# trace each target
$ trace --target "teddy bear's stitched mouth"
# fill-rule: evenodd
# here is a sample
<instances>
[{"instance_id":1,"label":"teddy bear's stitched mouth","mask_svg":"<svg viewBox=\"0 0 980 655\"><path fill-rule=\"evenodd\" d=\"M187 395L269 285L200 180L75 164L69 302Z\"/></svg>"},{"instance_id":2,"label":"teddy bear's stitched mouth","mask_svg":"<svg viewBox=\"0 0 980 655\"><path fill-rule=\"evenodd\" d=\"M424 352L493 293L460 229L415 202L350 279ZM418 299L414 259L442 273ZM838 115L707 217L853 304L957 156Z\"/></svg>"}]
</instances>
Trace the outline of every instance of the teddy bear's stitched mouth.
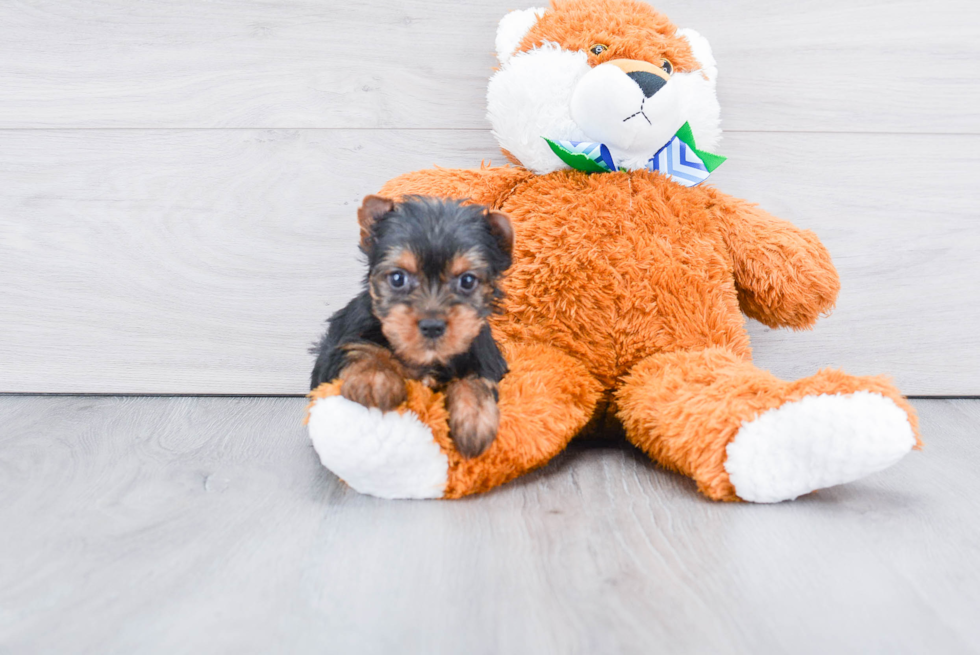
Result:
<instances>
[{"instance_id":1,"label":"teddy bear's stitched mouth","mask_svg":"<svg viewBox=\"0 0 980 655\"><path fill-rule=\"evenodd\" d=\"M644 112L644 106L646 98L641 101L641 105L639 110L633 114L625 118L624 118L622 122L626 122L633 118L637 116L642 116L652 127L652 123L649 118Z\"/></svg>"}]
</instances>

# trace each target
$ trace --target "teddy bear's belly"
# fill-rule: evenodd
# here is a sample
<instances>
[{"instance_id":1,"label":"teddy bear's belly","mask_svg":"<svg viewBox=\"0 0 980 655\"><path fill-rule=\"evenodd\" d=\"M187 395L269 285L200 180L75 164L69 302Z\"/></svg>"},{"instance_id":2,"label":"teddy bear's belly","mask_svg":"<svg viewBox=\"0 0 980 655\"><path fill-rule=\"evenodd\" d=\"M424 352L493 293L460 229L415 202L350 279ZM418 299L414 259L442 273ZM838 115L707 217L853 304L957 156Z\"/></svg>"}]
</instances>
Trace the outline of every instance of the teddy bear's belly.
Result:
<instances>
[{"instance_id":1,"label":"teddy bear's belly","mask_svg":"<svg viewBox=\"0 0 980 655\"><path fill-rule=\"evenodd\" d=\"M586 363L603 383L610 387L640 359L659 352L723 345L745 354L749 349L730 264L720 233L696 196L676 194L678 187L655 176L620 173L591 175L562 172L537 178L511 197L503 208L513 219L516 234L514 264L505 281L505 313L497 319L496 326L506 338L543 341L568 351ZM662 184L670 184L671 197L662 194Z\"/></svg>"}]
</instances>

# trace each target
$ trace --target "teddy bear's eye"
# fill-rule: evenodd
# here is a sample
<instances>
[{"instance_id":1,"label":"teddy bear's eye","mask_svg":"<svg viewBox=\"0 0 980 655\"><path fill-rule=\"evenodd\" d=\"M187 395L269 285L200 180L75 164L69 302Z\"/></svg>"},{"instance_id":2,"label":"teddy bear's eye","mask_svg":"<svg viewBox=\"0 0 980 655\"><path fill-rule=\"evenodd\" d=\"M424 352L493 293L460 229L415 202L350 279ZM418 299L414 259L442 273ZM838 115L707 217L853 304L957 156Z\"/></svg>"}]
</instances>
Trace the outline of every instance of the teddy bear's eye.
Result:
<instances>
[{"instance_id":1,"label":"teddy bear's eye","mask_svg":"<svg viewBox=\"0 0 980 655\"><path fill-rule=\"evenodd\" d=\"M667 59L663 59L661 64L661 68L670 76L673 72L673 66L671 62Z\"/></svg>"},{"instance_id":2,"label":"teddy bear's eye","mask_svg":"<svg viewBox=\"0 0 980 655\"><path fill-rule=\"evenodd\" d=\"M589 52L596 56L603 54L604 52L608 50L608 46L601 44L595 44L589 47Z\"/></svg>"}]
</instances>

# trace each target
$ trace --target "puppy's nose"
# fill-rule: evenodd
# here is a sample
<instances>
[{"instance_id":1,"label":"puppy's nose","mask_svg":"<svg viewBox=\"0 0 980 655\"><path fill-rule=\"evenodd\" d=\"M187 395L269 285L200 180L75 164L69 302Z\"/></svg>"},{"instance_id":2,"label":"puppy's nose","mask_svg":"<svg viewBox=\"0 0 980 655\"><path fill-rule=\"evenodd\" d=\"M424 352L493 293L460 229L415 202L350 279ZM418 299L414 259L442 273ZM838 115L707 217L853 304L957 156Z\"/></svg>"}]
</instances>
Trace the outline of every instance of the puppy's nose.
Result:
<instances>
[{"instance_id":1,"label":"puppy's nose","mask_svg":"<svg viewBox=\"0 0 980 655\"><path fill-rule=\"evenodd\" d=\"M653 73L642 71L627 72L627 76L633 80L640 88L644 94L646 98L650 98L662 88L666 83L665 79Z\"/></svg>"},{"instance_id":2,"label":"puppy's nose","mask_svg":"<svg viewBox=\"0 0 980 655\"><path fill-rule=\"evenodd\" d=\"M441 319L423 319L418 322L419 329L423 336L429 339L436 339L444 334L446 327L446 322Z\"/></svg>"}]
</instances>

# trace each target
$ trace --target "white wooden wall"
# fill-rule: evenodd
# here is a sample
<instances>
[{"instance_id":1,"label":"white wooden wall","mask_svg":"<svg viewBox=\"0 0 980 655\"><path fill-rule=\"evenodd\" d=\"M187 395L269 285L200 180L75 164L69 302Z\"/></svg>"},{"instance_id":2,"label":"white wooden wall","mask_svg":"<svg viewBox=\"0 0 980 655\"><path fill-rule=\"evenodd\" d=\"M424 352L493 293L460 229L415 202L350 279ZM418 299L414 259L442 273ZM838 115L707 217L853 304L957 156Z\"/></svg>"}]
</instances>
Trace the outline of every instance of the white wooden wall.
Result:
<instances>
[{"instance_id":1,"label":"white wooden wall","mask_svg":"<svg viewBox=\"0 0 980 655\"><path fill-rule=\"evenodd\" d=\"M0 392L293 394L305 392L310 361L306 348L321 330L322 321L353 294L361 273L355 254L354 210L360 198L396 174L433 165L470 167L487 158L503 163L483 117L485 82L492 69L494 24L507 10L526 6L511 0L382 0L174 1L6 0L0 4ZM716 185L820 234L834 256L844 285L837 311L810 333L771 331L752 323L757 362L786 377L806 375L823 366L840 366L858 374L889 372L908 395L980 395L980 6L970 0L923 3L834 0L666 0L659 5L679 24L701 30L716 48L728 161L712 178Z\"/></svg>"}]
</instances>

